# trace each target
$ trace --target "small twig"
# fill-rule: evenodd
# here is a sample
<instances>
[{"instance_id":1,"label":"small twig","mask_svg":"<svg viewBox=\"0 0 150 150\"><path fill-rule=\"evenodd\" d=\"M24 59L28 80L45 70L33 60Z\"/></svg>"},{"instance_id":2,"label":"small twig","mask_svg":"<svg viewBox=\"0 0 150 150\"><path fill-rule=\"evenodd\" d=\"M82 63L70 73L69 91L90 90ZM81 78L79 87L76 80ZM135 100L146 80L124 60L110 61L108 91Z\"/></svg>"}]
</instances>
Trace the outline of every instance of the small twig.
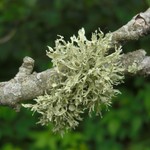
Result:
<instances>
[{"instance_id":1,"label":"small twig","mask_svg":"<svg viewBox=\"0 0 150 150\"><path fill-rule=\"evenodd\" d=\"M11 30L8 34L1 38L0 39L0 44L6 43L7 42L15 35L16 31L16 29L12 29L14 30Z\"/></svg>"}]
</instances>

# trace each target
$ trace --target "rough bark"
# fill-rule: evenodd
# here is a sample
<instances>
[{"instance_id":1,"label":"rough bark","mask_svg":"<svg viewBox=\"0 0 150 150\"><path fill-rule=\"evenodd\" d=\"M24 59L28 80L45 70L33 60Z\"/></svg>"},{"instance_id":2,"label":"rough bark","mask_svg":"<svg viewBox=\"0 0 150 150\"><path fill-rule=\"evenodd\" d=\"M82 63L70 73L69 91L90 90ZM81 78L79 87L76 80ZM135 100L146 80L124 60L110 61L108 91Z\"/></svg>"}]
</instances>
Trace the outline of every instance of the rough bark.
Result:
<instances>
[{"instance_id":1,"label":"rough bark","mask_svg":"<svg viewBox=\"0 0 150 150\"><path fill-rule=\"evenodd\" d=\"M23 63L19 69L19 71L14 78L8 81L4 82L0 82L0 105L5 105L15 107L20 103L23 101L27 100L31 100L35 98L40 95L45 94L43 93L51 88L50 78L52 75L56 76L56 72L52 69L49 69L39 73L33 72L34 63L33 59L29 57L25 57L23 61ZM125 25L119 29L114 32L113 33L113 37L112 44L122 44L122 42L125 42L131 40L138 40L139 38L149 34L150 32L150 7L148 10L143 13L140 13L135 16ZM142 69L136 73L139 73L143 75L149 75L150 73L150 57L145 55L146 54L145 50L141 49L136 51L128 53L123 55L122 62L126 69L124 73L128 74L128 66L132 65L134 61L138 63L137 65Z\"/></svg>"},{"instance_id":2,"label":"rough bark","mask_svg":"<svg viewBox=\"0 0 150 150\"><path fill-rule=\"evenodd\" d=\"M132 40L137 40L141 37L148 35L150 32L150 8L148 9L144 12L142 12L136 15L125 25L120 28L114 32L113 33L113 42L120 43L125 42Z\"/></svg>"}]
</instances>

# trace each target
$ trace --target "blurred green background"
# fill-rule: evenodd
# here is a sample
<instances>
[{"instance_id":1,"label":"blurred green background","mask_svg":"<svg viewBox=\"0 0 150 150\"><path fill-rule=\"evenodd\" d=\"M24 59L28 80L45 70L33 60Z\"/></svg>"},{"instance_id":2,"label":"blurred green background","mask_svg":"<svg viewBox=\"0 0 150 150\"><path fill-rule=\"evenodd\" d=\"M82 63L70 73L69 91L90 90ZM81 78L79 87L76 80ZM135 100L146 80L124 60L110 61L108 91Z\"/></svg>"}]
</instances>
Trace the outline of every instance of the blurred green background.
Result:
<instances>
[{"instance_id":1,"label":"blurred green background","mask_svg":"<svg viewBox=\"0 0 150 150\"><path fill-rule=\"evenodd\" d=\"M120 0L116 0L112 1L108 0L0 0L0 82L13 78L22 62L22 59L27 55L35 59L35 70L39 72L44 70L52 66L50 61L46 54L47 45L54 46L54 41L57 37L58 34L63 36L68 40L71 35L76 34L80 28L84 27L86 31L86 35L90 37L91 33L100 27L102 31L106 33L117 29L130 20L133 16L139 12L144 11L150 6L150 0L132 0L128 1ZM59 134L54 135L51 131L51 125L47 127L42 127L36 123L38 119L37 115L32 116L32 113L24 108L18 113L11 109L6 107L0 107L0 150L150 150L150 83L149 77L130 76L126 78L125 83L119 87L122 93L122 94L113 100L112 108L111 106L108 111L103 110L103 117L98 116L90 118L85 114L84 119L76 130L65 134L62 139ZM150 55L149 36L138 41L130 42L123 47L125 53L131 51L141 48L144 48Z\"/></svg>"}]
</instances>

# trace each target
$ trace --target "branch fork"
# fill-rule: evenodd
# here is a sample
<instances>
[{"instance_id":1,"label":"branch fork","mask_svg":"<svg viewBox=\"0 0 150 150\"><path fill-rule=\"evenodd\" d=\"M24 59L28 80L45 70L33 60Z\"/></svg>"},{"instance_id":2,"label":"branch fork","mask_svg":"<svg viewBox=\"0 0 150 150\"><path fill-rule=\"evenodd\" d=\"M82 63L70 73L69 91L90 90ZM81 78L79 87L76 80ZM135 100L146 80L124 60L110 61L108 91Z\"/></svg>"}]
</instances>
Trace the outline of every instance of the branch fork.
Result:
<instances>
[{"instance_id":1,"label":"branch fork","mask_svg":"<svg viewBox=\"0 0 150 150\"><path fill-rule=\"evenodd\" d=\"M56 73L54 69L48 69L44 71L39 73L33 72L34 65L34 61L33 59L29 57L25 57L21 66L18 72L15 77L8 81L4 82L0 82L0 105L4 105L12 107L15 107L18 111L19 109L19 104L27 100L31 100L45 93L45 91L50 90L51 86L50 80L49 78L54 75L55 77ZM120 45L125 42L132 40L137 40L141 37L143 37L149 34L150 32L150 8L145 11L145 12L135 15L127 24L123 26L119 29L113 32L112 43L116 43ZM141 68L139 72L137 72L143 75L150 75L150 56L146 56L146 54L145 50L141 49L134 51L123 55L122 62L126 69L125 71L128 75L128 66L132 65L132 64L135 60Z\"/></svg>"}]
</instances>

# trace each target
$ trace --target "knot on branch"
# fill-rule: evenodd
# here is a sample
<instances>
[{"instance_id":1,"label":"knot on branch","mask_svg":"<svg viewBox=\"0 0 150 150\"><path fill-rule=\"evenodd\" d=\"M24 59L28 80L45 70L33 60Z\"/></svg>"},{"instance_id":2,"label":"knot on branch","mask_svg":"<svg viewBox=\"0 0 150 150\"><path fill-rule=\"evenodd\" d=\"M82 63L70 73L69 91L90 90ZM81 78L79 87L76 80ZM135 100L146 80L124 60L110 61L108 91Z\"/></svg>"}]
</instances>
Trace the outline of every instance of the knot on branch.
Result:
<instances>
[{"instance_id":1,"label":"knot on branch","mask_svg":"<svg viewBox=\"0 0 150 150\"><path fill-rule=\"evenodd\" d=\"M30 75L32 73L34 66L34 60L30 57L26 56L23 60L23 62L20 68L19 67L19 72L17 73L15 78L17 79L18 78L24 77Z\"/></svg>"}]
</instances>

